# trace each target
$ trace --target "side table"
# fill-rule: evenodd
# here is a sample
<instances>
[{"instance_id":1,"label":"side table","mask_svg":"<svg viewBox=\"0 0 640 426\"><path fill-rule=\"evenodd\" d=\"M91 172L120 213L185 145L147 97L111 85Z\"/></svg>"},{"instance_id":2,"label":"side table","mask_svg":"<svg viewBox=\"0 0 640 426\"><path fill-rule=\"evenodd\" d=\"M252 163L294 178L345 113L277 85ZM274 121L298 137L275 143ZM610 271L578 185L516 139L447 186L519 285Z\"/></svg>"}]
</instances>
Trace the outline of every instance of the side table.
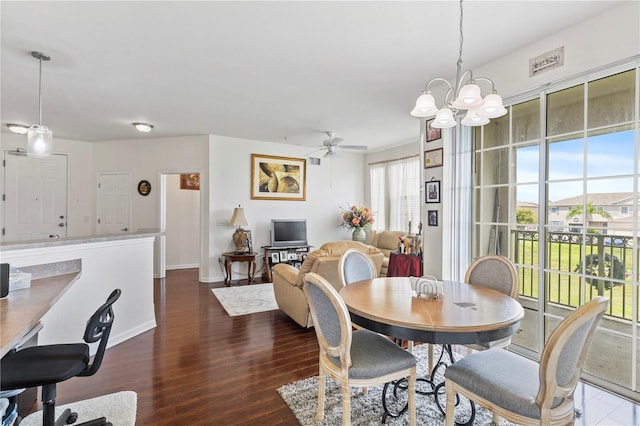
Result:
<instances>
[{"instance_id":1,"label":"side table","mask_svg":"<svg viewBox=\"0 0 640 426\"><path fill-rule=\"evenodd\" d=\"M411 276L418 277L422 277L422 257L415 255L402 254L397 251L391 251L389 258L387 277L407 277Z\"/></svg>"},{"instance_id":2,"label":"side table","mask_svg":"<svg viewBox=\"0 0 640 426\"><path fill-rule=\"evenodd\" d=\"M256 259L257 253L253 252L242 253L230 252L225 252L223 254L226 273L225 280L224 279L225 285L229 286L231 285L232 271L232 264L235 262L245 262L249 263L248 268L248 282L251 283L253 282L255 271L256 273Z\"/></svg>"}]
</instances>

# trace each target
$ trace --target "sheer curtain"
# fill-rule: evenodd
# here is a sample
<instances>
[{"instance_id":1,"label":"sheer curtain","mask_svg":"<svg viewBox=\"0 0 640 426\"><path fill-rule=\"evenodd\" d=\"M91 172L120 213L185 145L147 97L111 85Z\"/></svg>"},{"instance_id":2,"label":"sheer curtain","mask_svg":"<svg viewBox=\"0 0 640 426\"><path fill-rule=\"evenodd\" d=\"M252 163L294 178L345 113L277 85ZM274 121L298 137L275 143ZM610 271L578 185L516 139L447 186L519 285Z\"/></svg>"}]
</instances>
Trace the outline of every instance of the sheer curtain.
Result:
<instances>
[{"instance_id":1,"label":"sheer curtain","mask_svg":"<svg viewBox=\"0 0 640 426\"><path fill-rule=\"evenodd\" d=\"M420 190L421 186L420 161L418 155L406 158L379 163L370 165L371 196L372 209L376 219L373 229L380 231L385 229L398 230L415 233L420 219ZM411 230L408 229L411 222Z\"/></svg>"},{"instance_id":2,"label":"sheer curtain","mask_svg":"<svg viewBox=\"0 0 640 426\"><path fill-rule=\"evenodd\" d=\"M463 281L466 270L471 261L472 203L472 157L472 128L459 125L452 130L452 143L445 145L446 158L444 162L443 177L443 244L442 251L443 255L442 274L444 280Z\"/></svg>"}]
</instances>

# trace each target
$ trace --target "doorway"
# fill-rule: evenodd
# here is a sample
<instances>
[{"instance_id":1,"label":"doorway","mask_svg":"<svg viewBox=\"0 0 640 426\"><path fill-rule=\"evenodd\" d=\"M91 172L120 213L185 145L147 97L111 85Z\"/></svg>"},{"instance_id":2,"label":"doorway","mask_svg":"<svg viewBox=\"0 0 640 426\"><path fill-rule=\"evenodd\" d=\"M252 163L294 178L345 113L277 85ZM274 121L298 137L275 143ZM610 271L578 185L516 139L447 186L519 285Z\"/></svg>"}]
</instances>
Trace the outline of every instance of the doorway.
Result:
<instances>
[{"instance_id":1,"label":"doorway","mask_svg":"<svg viewBox=\"0 0 640 426\"><path fill-rule=\"evenodd\" d=\"M166 234L158 239L159 264L157 269L159 278L165 277L166 270L178 269L200 268L201 238L201 193L199 183L200 172L187 171L189 172L162 173L160 177L160 229Z\"/></svg>"}]
</instances>

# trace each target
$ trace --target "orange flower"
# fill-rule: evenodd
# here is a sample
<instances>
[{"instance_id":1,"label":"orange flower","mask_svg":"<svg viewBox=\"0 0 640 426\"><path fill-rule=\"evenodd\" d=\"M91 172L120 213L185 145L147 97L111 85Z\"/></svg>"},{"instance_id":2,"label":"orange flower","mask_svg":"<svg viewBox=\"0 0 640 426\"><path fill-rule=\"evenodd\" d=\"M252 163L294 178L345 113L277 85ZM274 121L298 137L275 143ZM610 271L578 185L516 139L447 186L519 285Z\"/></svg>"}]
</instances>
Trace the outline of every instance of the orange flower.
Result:
<instances>
[{"instance_id":1,"label":"orange flower","mask_svg":"<svg viewBox=\"0 0 640 426\"><path fill-rule=\"evenodd\" d=\"M374 223L374 219L373 214L370 208L362 206L351 205L347 210L343 209L341 216L343 220L341 226L351 229L356 228L363 228L370 225Z\"/></svg>"}]
</instances>

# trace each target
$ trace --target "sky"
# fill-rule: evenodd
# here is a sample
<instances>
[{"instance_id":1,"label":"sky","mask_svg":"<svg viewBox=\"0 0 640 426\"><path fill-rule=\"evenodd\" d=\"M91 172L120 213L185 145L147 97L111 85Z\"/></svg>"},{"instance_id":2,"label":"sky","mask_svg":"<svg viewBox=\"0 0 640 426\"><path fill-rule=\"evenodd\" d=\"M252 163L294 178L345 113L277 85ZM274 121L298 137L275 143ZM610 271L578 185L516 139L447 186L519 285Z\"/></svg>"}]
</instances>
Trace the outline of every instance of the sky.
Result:
<instances>
[{"instance_id":1,"label":"sky","mask_svg":"<svg viewBox=\"0 0 640 426\"><path fill-rule=\"evenodd\" d=\"M552 143L549 147L549 189L548 200L555 201L583 194L583 176L589 176L586 193L627 192L633 191L634 162L638 155L634 148L634 132L630 130L590 137L586 140L576 139ZM517 183L531 183L518 187L517 201L527 201L538 203L538 184L539 152L538 145L517 149Z\"/></svg>"}]
</instances>

